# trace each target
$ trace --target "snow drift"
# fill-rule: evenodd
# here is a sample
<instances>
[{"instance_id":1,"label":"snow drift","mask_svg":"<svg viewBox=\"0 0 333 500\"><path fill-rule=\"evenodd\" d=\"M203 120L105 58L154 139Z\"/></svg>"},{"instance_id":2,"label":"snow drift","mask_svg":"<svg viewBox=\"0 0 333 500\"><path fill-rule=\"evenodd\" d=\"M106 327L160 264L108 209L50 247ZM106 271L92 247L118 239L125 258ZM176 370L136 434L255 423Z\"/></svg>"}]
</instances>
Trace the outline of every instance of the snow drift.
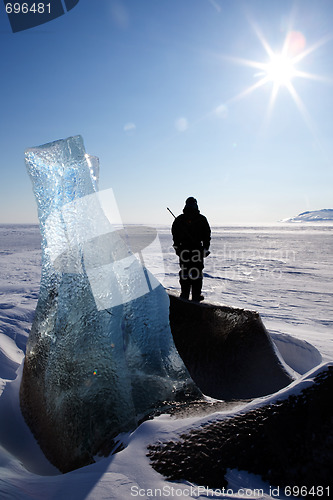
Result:
<instances>
[{"instance_id":1,"label":"snow drift","mask_svg":"<svg viewBox=\"0 0 333 500\"><path fill-rule=\"evenodd\" d=\"M37 302L40 278L40 236L36 227L0 225L0 349L3 354L1 386L0 409L0 497L21 500L53 500L61 498L96 500L105 499L128 500L133 491L144 492L149 499L155 491L177 491L177 499L196 498L201 494L208 498L244 498L244 492L253 499L279 499L294 498L290 492L285 497L283 470L299 472L302 466L309 470L308 483L315 477L319 478L321 466L328 474L320 477L326 492L331 484L331 470L327 470L332 452L322 460L319 447L313 446L317 456L308 454L309 448L316 444L318 438L328 445L332 442L332 426L327 430L322 426L320 402L314 400L310 412L299 412L299 424L308 429L316 439L304 440L298 450L292 437L292 419L285 415L283 425L279 427L278 408L274 403L300 394L300 388L311 385L323 367L313 368L323 360L332 360L332 230L304 228L301 232L293 224L287 229L278 226L276 230L244 227L236 230L225 228L214 228L213 250L207 269L215 278L205 278L205 295L214 303L234 305L258 309L287 364L304 376L276 394L247 402L214 402L209 398L205 401L176 406L180 411L145 421L132 434L119 436L125 447L122 451L83 468L61 475L45 458L21 416L18 395L22 371L22 365L13 379L13 362L19 367L24 354L26 342ZM261 439L261 425L246 423L246 428L251 434L247 443L255 443L255 450L249 448L257 467L260 462L254 451L266 453L265 449L269 444L270 462L281 476L280 492L259 476L236 468L241 464L245 467L245 456L229 448L230 458L224 452L224 464L238 466L219 476L228 482L228 494L224 495L217 490L203 491L197 477L194 484L187 481L169 481L153 469L147 455L147 447L157 443L176 442L178 436L188 434L223 420L232 422L235 417L266 405L277 412L276 425L266 435L266 440ZM296 250L293 261L275 261L274 265L280 265L282 279L267 279L267 275L256 281L249 279L223 281L217 277L223 275L221 254L226 243L235 248L257 248L266 255L272 244L279 252L288 247ZM178 288L178 264L173 252L169 226L158 230L163 247L166 273L164 284L169 288ZM207 436L207 448L204 434L189 460L197 463L216 451L208 439L212 427ZM193 444L184 442L184 456ZM247 253L247 266L254 264ZM153 270L155 262L155 252L152 256ZM287 412L293 408L291 404L286 406ZM242 425L238 436L242 441ZM311 498L321 491L319 486ZM312 274L304 272L309 266ZM270 415L265 409L261 415ZM237 446L237 434L233 441Z\"/></svg>"}]
</instances>

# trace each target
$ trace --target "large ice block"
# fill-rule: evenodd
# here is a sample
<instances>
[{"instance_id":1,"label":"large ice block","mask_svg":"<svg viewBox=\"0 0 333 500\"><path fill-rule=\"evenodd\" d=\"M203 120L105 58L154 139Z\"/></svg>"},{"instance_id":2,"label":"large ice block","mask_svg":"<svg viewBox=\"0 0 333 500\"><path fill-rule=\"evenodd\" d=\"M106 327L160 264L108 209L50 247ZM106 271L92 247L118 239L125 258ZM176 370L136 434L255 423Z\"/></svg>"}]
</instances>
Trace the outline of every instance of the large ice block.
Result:
<instances>
[{"instance_id":1,"label":"large ice block","mask_svg":"<svg viewBox=\"0 0 333 500\"><path fill-rule=\"evenodd\" d=\"M86 154L81 136L76 136L27 150L24 157L33 184L38 210L42 240L42 273L39 298L27 347L20 396L23 415L47 457L63 472L94 462L94 454L111 451L113 438L121 432L133 429L139 420L163 401L173 399L177 391L190 390L193 386L186 369L175 348L169 326L169 299L163 287L144 266L141 258L131 252L111 191L108 192L112 220L106 215L98 188L98 159Z\"/></svg>"}]
</instances>

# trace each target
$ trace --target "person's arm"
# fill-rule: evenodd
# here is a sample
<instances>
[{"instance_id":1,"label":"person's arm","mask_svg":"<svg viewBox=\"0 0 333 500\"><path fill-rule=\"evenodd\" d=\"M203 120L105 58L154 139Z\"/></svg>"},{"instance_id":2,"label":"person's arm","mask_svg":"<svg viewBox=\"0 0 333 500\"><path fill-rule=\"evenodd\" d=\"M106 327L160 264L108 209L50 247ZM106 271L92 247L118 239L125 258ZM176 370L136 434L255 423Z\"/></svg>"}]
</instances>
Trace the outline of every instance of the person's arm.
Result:
<instances>
[{"instance_id":1,"label":"person's arm","mask_svg":"<svg viewBox=\"0 0 333 500\"><path fill-rule=\"evenodd\" d=\"M203 216L203 238L202 240L204 249L207 251L209 250L211 238L211 231L210 226L206 218L206 217Z\"/></svg>"},{"instance_id":2,"label":"person's arm","mask_svg":"<svg viewBox=\"0 0 333 500\"><path fill-rule=\"evenodd\" d=\"M181 244L179 230L179 222L176 217L172 225L172 226L171 230L173 238L173 246L177 255L179 256L181 251Z\"/></svg>"}]
</instances>

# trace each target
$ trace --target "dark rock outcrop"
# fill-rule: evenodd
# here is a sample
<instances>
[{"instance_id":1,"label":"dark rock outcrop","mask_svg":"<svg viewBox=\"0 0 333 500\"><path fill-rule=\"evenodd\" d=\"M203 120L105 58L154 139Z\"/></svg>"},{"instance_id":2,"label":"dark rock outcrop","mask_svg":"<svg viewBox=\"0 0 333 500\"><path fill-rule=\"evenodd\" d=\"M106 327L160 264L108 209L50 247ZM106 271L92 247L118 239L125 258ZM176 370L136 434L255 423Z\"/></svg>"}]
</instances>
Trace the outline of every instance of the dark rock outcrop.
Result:
<instances>
[{"instance_id":1,"label":"dark rock outcrop","mask_svg":"<svg viewBox=\"0 0 333 500\"><path fill-rule=\"evenodd\" d=\"M246 399L271 394L288 385L293 379L272 341L257 312L250 311L206 303L197 303L181 299L169 293L170 301L170 324L175 344L193 380L204 394L217 399L229 400L236 399Z\"/></svg>"},{"instance_id":2,"label":"dark rock outcrop","mask_svg":"<svg viewBox=\"0 0 333 500\"><path fill-rule=\"evenodd\" d=\"M309 489L313 486L332 487L333 453L333 410L331 402L333 390L333 365L329 364L317 369L313 381L309 376L305 388L301 392L302 383L298 392L291 394L287 391L278 398L274 397L250 410L241 412L230 417L221 417L179 436L179 440L150 445L148 454L155 470L172 480L185 480L213 488L220 488L227 485L225 478L226 470L235 468L259 475L273 486L305 486Z\"/></svg>"}]
</instances>

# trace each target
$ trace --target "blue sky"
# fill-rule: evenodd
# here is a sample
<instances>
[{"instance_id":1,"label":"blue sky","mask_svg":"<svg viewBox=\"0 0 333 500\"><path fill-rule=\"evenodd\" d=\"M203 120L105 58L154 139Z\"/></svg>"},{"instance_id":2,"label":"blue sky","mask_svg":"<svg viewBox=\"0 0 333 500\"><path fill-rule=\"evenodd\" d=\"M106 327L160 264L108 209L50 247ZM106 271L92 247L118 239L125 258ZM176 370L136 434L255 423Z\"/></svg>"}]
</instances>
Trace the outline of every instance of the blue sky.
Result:
<instances>
[{"instance_id":1,"label":"blue sky","mask_svg":"<svg viewBox=\"0 0 333 500\"><path fill-rule=\"evenodd\" d=\"M0 223L37 222L37 212L31 184L23 161L25 148L79 134L83 136L87 152L101 158L100 189L112 188L124 222L152 224L172 223L167 207L180 214L187 196L196 196L201 210L213 224L271 223L307 210L333 208L333 27L333 5L331 0L246 0L80 0L79 4L65 15L39 27L13 34L2 4L0 12L1 115L1 148ZM275 82L270 79L251 92L243 94L267 75L266 67L259 68L249 62L268 63L270 59L264 44L275 53L280 51L286 38L292 31L301 42L293 56L302 54L294 68L303 73L290 78L288 86L280 84L273 106L269 107Z\"/></svg>"}]
</instances>

